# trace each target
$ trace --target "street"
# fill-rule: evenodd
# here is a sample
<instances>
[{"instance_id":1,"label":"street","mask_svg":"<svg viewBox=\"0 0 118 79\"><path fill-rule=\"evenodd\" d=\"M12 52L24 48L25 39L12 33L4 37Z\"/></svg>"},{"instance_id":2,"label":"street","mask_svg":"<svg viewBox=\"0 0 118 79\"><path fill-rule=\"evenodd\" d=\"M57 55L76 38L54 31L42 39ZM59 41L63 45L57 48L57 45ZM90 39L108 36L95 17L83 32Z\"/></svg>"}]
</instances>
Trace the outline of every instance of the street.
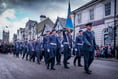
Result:
<instances>
[{"instance_id":1,"label":"street","mask_svg":"<svg viewBox=\"0 0 118 79\"><path fill-rule=\"evenodd\" d=\"M8 54L9 55L0 54L0 79L118 79L118 62L111 61L95 60L93 64L91 66L92 74L90 75L86 74L84 71L83 67L74 67L72 63L73 59L73 57L71 58L69 62L71 63L69 65L70 69L64 69L63 65L60 66L56 65L55 66L56 70L55 71L47 70L45 66L44 61L41 62L41 65L39 65L35 63L24 60L22 60L20 56L20 58L17 58L12 55ZM83 63L83 60L82 61Z\"/></svg>"}]
</instances>

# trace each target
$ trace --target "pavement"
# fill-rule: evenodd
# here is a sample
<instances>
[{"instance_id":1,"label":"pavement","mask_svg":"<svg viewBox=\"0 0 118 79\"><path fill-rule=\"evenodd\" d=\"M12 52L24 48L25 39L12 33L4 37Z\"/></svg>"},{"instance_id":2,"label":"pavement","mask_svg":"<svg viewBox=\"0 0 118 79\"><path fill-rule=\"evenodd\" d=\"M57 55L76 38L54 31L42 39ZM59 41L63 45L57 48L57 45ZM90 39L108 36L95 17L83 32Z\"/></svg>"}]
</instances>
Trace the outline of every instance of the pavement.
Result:
<instances>
[{"instance_id":1,"label":"pavement","mask_svg":"<svg viewBox=\"0 0 118 79\"><path fill-rule=\"evenodd\" d=\"M114 58L103 58L97 57L94 59L98 60L109 61L118 62L118 59Z\"/></svg>"},{"instance_id":2,"label":"pavement","mask_svg":"<svg viewBox=\"0 0 118 79\"><path fill-rule=\"evenodd\" d=\"M0 79L118 79L118 62L109 61L97 60L95 59L90 69L92 70L92 74L90 75L89 75L84 72L84 68L82 67L73 66L73 58L75 57L73 57L69 60L70 64L69 65L70 69L64 69L63 65L60 66L56 65L55 66L56 70L55 71L49 70L47 70L45 65L43 60L40 65L36 63L31 62L24 60L22 60L20 56L20 58L17 58L10 54L6 55L4 54L0 54ZM83 63L83 58L82 60L82 65Z\"/></svg>"}]
</instances>

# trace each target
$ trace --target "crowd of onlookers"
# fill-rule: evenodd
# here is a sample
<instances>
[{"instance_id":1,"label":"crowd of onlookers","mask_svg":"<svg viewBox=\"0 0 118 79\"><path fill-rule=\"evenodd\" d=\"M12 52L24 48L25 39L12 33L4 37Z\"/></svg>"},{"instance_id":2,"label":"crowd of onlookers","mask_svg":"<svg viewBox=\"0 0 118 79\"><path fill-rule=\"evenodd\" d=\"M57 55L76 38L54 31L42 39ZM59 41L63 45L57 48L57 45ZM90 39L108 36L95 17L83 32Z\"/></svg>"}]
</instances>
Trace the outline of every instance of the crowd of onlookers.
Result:
<instances>
[{"instance_id":1,"label":"crowd of onlookers","mask_svg":"<svg viewBox=\"0 0 118 79\"><path fill-rule=\"evenodd\" d=\"M98 51L97 49L95 55L97 57L109 58L111 58L115 57L114 47L113 49L113 47L109 45L105 45L105 46L98 47Z\"/></svg>"},{"instance_id":2,"label":"crowd of onlookers","mask_svg":"<svg viewBox=\"0 0 118 79\"><path fill-rule=\"evenodd\" d=\"M0 53L8 54L9 53L13 53L14 48L12 47L14 47L13 44L9 43L0 43Z\"/></svg>"},{"instance_id":3,"label":"crowd of onlookers","mask_svg":"<svg viewBox=\"0 0 118 79\"><path fill-rule=\"evenodd\" d=\"M105 46L98 47L98 50L96 50L95 55L97 57L110 58L114 58L115 57L115 53L113 47L109 45L105 45ZM0 43L0 53L8 54L9 53L13 53L14 51L14 45L12 44L8 44ZM118 47L117 45L116 50L118 53ZM21 48L21 50L22 50L22 49Z\"/></svg>"}]
</instances>

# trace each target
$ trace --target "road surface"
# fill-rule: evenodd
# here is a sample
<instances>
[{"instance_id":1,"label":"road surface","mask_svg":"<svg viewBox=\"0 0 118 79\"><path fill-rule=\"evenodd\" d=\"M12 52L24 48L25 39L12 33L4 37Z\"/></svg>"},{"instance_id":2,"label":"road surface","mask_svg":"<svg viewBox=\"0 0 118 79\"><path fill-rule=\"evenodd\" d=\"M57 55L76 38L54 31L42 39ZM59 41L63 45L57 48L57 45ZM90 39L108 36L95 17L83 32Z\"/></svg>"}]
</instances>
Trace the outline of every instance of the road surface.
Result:
<instances>
[{"instance_id":1,"label":"road surface","mask_svg":"<svg viewBox=\"0 0 118 79\"><path fill-rule=\"evenodd\" d=\"M59 66L56 65L55 67L56 69L55 71L49 70L47 70L43 60L41 63L41 65L39 65L35 63L24 60L22 60L20 56L20 58L17 58L12 55L8 54L9 55L0 54L0 79L118 79L118 62L108 61L98 60L94 60L93 64L91 66L91 70L93 71L91 75L89 75L84 72L84 68L82 67L73 66L72 61L73 61L73 57L69 60L70 64L69 65L70 69L64 69L63 65ZM83 60L82 61L83 63Z\"/></svg>"}]
</instances>

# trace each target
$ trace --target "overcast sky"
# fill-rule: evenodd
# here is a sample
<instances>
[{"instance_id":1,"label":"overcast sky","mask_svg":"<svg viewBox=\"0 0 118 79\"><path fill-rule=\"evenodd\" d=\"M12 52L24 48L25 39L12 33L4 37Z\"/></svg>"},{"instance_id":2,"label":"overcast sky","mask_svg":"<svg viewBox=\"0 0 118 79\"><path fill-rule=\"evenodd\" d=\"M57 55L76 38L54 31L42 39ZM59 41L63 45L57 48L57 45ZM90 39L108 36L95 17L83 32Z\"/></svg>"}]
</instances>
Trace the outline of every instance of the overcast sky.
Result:
<instances>
[{"instance_id":1,"label":"overcast sky","mask_svg":"<svg viewBox=\"0 0 118 79\"><path fill-rule=\"evenodd\" d=\"M68 3L69 0L0 0L0 39L2 39L2 30L5 29L5 26L8 26L8 30L10 31L10 40L12 40L13 33L16 33L17 29L21 27L25 27L25 24L29 19L38 21L39 22L40 22L40 18L39 18L41 14L45 15L50 18L54 23L58 15L60 17L66 18L67 15ZM90 1L92 0L71 0L71 10L74 10L85 4Z\"/></svg>"}]
</instances>

